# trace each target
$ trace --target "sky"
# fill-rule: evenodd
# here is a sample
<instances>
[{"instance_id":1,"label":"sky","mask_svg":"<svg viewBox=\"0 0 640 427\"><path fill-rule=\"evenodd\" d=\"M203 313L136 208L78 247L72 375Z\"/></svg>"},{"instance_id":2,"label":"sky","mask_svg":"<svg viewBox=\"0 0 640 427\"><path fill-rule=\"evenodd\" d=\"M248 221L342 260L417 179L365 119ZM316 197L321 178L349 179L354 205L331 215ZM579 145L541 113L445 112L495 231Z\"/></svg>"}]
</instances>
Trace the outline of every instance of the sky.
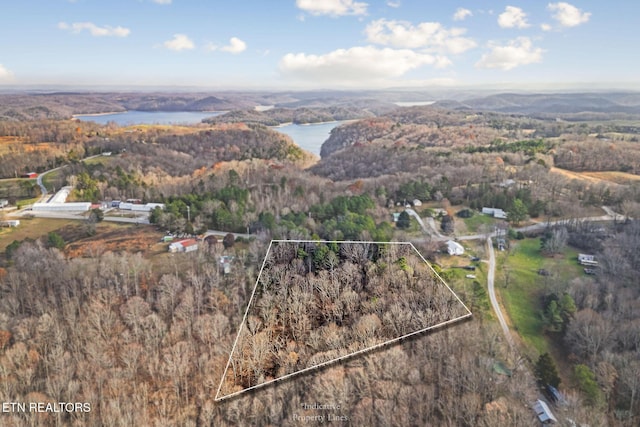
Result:
<instances>
[{"instance_id":1,"label":"sky","mask_svg":"<svg viewBox=\"0 0 640 427\"><path fill-rule=\"evenodd\" d=\"M0 87L63 85L131 87L171 86L225 89L359 89L458 87L551 88L640 88L640 58L638 54L640 2L629 0L513 1L479 0L234 0L17 0L0 2Z\"/></svg>"}]
</instances>

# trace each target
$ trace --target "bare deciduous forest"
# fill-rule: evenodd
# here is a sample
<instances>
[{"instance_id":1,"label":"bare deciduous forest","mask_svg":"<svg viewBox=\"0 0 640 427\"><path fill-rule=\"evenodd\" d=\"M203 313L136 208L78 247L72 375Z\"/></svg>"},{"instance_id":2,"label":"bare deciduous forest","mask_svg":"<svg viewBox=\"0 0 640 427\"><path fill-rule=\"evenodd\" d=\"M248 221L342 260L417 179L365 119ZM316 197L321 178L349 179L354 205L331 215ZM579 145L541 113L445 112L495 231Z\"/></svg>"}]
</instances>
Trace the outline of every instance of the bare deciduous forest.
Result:
<instances>
[{"instance_id":1,"label":"bare deciduous forest","mask_svg":"<svg viewBox=\"0 0 640 427\"><path fill-rule=\"evenodd\" d=\"M277 241L272 242L247 313L246 321L242 325L222 386L220 397L268 382L384 343L402 337L466 316L470 313L427 264L421 259L410 244L294 242Z\"/></svg>"}]
</instances>

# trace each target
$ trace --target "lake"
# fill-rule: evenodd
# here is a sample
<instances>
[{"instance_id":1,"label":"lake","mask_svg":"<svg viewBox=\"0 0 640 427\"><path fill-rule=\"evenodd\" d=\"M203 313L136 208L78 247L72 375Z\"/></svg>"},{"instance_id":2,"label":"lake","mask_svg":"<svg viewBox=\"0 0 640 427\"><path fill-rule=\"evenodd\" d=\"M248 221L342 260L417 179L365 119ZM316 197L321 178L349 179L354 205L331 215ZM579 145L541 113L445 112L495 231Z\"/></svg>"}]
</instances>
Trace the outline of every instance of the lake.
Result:
<instances>
[{"instance_id":1,"label":"lake","mask_svg":"<svg viewBox=\"0 0 640 427\"><path fill-rule=\"evenodd\" d=\"M322 145L329 137L331 130L345 122L343 121L337 121L333 122L329 122L316 124L306 124L302 125L296 124L289 124L272 128L277 131L285 134L291 137L295 143L305 150L313 153L319 156L321 147Z\"/></svg>"},{"instance_id":2,"label":"lake","mask_svg":"<svg viewBox=\"0 0 640 427\"><path fill-rule=\"evenodd\" d=\"M92 121L101 124L106 124L109 122L114 122L119 125L123 126L141 124L193 124L200 123L203 119L224 114L224 112L187 112L181 111L177 112L139 111L133 110L119 113L113 113L97 115L75 115L74 117L83 121Z\"/></svg>"},{"instance_id":3,"label":"lake","mask_svg":"<svg viewBox=\"0 0 640 427\"><path fill-rule=\"evenodd\" d=\"M83 121L92 121L101 124L106 124L111 121L121 126L141 124L195 124L200 123L202 119L220 115L225 112L157 112L137 111L133 110L127 112L96 115L77 115L73 117ZM298 125L299 124L291 124L274 127L272 129L285 134L291 137L295 143L305 150L313 153L319 156L321 146L328 138L332 129L345 122L343 121L336 121L323 123Z\"/></svg>"}]
</instances>

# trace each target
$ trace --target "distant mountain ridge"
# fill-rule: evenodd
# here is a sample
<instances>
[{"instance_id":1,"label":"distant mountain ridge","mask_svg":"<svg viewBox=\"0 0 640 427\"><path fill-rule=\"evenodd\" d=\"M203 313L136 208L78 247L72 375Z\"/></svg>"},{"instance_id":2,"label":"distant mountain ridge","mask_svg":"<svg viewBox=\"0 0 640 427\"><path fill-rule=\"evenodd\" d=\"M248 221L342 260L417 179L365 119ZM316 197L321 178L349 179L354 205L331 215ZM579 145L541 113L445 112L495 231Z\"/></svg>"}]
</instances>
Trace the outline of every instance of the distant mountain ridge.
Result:
<instances>
[{"instance_id":1,"label":"distant mountain ridge","mask_svg":"<svg viewBox=\"0 0 640 427\"><path fill-rule=\"evenodd\" d=\"M640 114L640 92L604 92L602 93L571 93L549 94L524 94L506 93L468 99L463 101L451 100L444 100L436 102L433 106L445 109L487 111L506 113L529 114L576 114L588 112L597 113L613 113Z\"/></svg>"}]
</instances>

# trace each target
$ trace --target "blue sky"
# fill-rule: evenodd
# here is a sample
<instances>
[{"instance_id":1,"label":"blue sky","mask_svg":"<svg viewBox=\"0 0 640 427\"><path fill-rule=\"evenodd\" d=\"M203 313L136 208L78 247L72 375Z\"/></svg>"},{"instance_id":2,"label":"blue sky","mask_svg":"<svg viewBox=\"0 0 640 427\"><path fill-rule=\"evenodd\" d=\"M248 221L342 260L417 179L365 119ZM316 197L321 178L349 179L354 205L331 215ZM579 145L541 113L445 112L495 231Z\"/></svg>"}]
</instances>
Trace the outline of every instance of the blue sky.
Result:
<instances>
[{"instance_id":1,"label":"blue sky","mask_svg":"<svg viewBox=\"0 0 640 427\"><path fill-rule=\"evenodd\" d=\"M575 87L638 88L640 2L625 0L599 1L593 0L549 1L317 0L19 0L0 4L0 85L174 86L199 86L220 89L270 89L492 86L515 88Z\"/></svg>"}]
</instances>

